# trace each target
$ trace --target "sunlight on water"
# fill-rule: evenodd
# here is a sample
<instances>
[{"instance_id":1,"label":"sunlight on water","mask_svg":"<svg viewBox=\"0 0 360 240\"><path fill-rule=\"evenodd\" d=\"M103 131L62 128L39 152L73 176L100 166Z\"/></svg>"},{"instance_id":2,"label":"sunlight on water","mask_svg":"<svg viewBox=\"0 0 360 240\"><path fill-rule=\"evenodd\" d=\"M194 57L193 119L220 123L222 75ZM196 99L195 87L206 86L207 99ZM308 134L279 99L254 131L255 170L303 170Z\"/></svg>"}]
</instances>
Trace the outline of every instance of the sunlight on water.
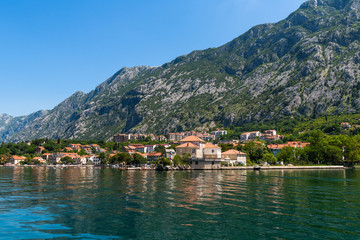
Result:
<instances>
[{"instance_id":1,"label":"sunlight on water","mask_svg":"<svg viewBox=\"0 0 360 240\"><path fill-rule=\"evenodd\" d=\"M89 167L75 168L48 168L44 167L30 168L15 167L17 168L0 168L0 239L36 239L59 238L94 239L182 239L186 238L207 239L351 239L360 238L360 170L345 170L229 171L187 171L181 172L121 171L114 169L97 169Z\"/></svg>"}]
</instances>

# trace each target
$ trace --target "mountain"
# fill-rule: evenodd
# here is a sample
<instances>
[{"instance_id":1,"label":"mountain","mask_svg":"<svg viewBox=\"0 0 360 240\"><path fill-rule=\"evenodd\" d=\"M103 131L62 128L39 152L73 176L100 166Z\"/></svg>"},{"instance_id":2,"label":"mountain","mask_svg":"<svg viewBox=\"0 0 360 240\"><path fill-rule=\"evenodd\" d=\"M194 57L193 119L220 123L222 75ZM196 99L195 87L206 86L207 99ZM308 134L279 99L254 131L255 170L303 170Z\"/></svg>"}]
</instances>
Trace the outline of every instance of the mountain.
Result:
<instances>
[{"instance_id":1,"label":"mountain","mask_svg":"<svg viewBox=\"0 0 360 240\"><path fill-rule=\"evenodd\" d=\"M194 52L177 58L171 62L159 67L138 67L122 69L90 93L77 92L52 110L17 119L4 115L0 115L0 140L13 141L37 138L110 139L113 134L121 132L141 132L164 133L220 125L240 125L244 123L295 116L317 117L317 116L355 113L360 111L360 67L360 0L312 0L306 2L296 11L278 23L255 26L241 36L222 46Z\"/></svg>"}]
</instances>

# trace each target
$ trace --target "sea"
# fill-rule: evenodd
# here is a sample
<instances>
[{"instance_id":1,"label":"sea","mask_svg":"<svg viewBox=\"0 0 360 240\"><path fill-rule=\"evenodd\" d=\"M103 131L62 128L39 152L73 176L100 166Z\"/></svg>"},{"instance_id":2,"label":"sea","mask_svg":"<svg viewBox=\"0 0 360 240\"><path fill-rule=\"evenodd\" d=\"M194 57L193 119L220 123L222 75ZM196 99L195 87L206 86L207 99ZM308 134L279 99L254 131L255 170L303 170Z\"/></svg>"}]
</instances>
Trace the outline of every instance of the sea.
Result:
<instances>
[{"instance_id":1,"label":"sea","mask_svg":"<svg viewBox=\"0 0 360 240\"><path fill-rule=\"evenodd\" d=\"M89 167L0 167L0 239L323 239L360 239L360 170L263 170L259 171L247 170L199 171L124 171L117 169Z\"/></svg>"}]
</instances>

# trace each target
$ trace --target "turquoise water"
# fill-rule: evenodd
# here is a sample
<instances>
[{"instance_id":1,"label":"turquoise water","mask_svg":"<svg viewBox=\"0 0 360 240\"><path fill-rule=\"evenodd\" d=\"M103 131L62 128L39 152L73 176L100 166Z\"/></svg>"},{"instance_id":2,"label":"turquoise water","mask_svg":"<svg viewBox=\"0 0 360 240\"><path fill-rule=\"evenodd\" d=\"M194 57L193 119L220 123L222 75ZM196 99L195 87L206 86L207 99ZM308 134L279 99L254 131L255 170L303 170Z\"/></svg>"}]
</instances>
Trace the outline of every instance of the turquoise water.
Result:
<instances>
[{"instance_id":1,"label":"turquoise water","mask_svg":"<svg viewBox=\"0 0 360 240\"><path fill-rule=\"evenodd\" d=\"M0 168L0 239L135 239L360 239L360 171L356 170L236 171L191 171L183 172L121 171L114 169L74 168L58 169L48 168Z\"/></svg>"}]
</instances>

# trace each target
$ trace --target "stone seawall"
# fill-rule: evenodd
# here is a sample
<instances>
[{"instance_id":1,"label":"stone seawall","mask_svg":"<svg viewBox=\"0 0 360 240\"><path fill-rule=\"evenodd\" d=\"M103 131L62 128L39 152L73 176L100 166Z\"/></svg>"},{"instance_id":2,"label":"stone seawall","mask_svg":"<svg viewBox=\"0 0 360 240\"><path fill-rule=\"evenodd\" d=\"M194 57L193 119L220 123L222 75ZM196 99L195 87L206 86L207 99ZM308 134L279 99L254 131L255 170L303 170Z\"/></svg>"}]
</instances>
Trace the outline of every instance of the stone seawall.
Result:
<instances>
[{"instance_id":1,"label":"stone seawall","mask_svg":"<svg viewBox=\"0 0 360 240\"><path fill-rule=\"evenodd\" d=\"M342 166L260 166L256 167L252 166L247 166L249 167L222 167L221 170L294 170L299 169L297 170L312 169L346 169L346 167Z\"/></svg>"}]
</instances>

